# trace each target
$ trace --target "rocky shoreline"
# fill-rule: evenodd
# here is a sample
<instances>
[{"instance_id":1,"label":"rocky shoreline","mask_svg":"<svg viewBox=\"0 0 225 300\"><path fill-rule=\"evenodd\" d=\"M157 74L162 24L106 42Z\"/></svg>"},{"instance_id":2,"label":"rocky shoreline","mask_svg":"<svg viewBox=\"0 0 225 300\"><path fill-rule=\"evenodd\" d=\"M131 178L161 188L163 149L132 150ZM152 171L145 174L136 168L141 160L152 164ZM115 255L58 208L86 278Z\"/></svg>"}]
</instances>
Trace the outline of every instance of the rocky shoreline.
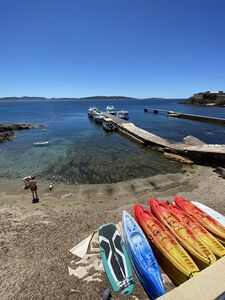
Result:
<instances>
[{"instance_id":1,"label":"rocky shoreline","mask_svg":"<svg viewBox=\"0 0 225 300\"><path fill-rule=\"evenodd\" d=\"M9 141L13 140L14 136L16 130L20 130L29 129L33 128L33 125L29 124L0 124L0 143L1 143L5 141Z\"/></svg>"},{"instance_id":2,"label":"rocky shoreline","mask_svg":"<svg viewBox=\"0 0 225 300\"><path fill-rule=\"evenodd\" d=\"M225 93L222 92L224 91L206 91L208 92L203 92L197 93L185 100L185 104L201 105L216 106L225 106Z\"/></svg>"}]
</instances>

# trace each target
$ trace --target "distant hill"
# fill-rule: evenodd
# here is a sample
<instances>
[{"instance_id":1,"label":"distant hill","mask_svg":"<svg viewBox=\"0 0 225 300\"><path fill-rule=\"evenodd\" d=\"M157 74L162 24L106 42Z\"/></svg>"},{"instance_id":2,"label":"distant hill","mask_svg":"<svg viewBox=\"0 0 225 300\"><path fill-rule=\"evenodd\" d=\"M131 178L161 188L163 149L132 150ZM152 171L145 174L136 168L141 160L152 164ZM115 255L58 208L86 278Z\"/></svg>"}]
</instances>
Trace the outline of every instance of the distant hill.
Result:
<instances>
[{"instance_id":1,"label":"distant hill","mask_svg":"<svg viewBox=\"0 0 225 300\"><path fill-rule=\"evenodd\" d=\"M130 97L124 96L93 96L76 98L70 97L64 97L56 98L54 97L50 98L35 96L24 96L22 97L4 97L0 98L0 100L4 101L25 100L31 100L29 101L36 100L42 101L51 100L141 100L141 98ZM161 100L165 98L155 97L151 97L149 98L142 98L142 100L152 100L157 99Z\"/></svg>"},{"instance_id":2,"label":"distant hill","mask_svg":"<svg viewBox=\"0 0 225 300\"><path fill-rule=\"evenodd\" d=\"M88 97L83 97L79 99L83 99L87 100L85 99L91 100L102 99L119 100L128 99L132 99L137 100L138 98L129 97L125 96L92 96Z\"/></svg>"},{"instance_id":3,"label":"distant hill","mask_svg":"<svg viewBox=\"0 0 225 300\"><path fill-rule=\"evenodd\" d=\"M195 94L191 97L185 100L185 104L203 105L214 106L225 106L225 93L222 92L224 91L209 91L205 92L202 92Z\"/></svg>"},{"instance_id":4,"label":"distant hill","mask_svg":"<svg viewBox=\"0 0 225 300\"><path fill-rule=\"evenodd\" d=\"M22 96L24 97L4 97L0 98L0 100L47 100L47 98L43 97L39 97L33 96L35 97L26 96Z\"/></svg>"},{"instance_id":5,"label":"distant hill","mask_svg":"<svg viewBox=\"0 0 225 300\"><path fill-rule=\"evenodd\" d=\"M32 96L25 96L21 97L4 97L0 98L0 100L91 100L106 99L115 100L132 99L137 99L137 98L122 96L98 96L82 97L78 98L68 97L63 97L57 98L53 97L51 98Z\"/></svg>"}]
</instances>

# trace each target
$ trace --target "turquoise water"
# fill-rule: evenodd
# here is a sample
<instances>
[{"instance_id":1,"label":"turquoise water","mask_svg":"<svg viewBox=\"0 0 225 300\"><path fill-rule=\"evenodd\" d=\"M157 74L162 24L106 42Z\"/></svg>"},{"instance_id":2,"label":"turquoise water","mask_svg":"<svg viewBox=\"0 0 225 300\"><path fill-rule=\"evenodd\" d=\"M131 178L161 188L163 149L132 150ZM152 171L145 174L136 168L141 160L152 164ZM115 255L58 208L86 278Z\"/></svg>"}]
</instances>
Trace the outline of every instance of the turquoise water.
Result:
<instances>
[{"instance_id":1,"label":"turquoise water","mask_svg":"<svg viewBox=\"0 0 225 300\"><path fill-rule=\"evenodd\" d=\"M178 141L191 134L209 143L225 143L225 127L221 126L187 120L169 118L164 114L144 113L144 107L151 107L221 117L225 117L225 108L219 107L203 107L179 104L180 100L140 100L108 101L102 100L96 101L58 100L52 101L14 101L0 102L0 123L31 123L38 126L43 125L47 129L37 128L16 132L16 137L13 141L0 144L0 178L20 178L29 174L35 174L39 179L59 181L70 183L108 183L115 182L164 173L171 173L182 172L180 166L163 158L158 154L134 143L118 133L108 134L99 126L87 117L87 111L90 106L96 106L103 111L107 105L112 104L118 109L128 109L130 117L130 121L142 128L150 131L163 137ZM33 142L49 140L49 147L34 147Z\"/></svg>"}]
</instances>

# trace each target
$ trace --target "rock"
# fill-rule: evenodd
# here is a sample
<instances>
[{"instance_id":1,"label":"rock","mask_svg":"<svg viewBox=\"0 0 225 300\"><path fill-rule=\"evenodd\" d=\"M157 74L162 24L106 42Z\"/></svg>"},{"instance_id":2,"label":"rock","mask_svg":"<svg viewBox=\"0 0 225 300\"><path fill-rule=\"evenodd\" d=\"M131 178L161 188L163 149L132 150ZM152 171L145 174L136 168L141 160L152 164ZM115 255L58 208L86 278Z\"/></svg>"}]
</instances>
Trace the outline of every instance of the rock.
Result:
<instances>
[{"instance_id":1,"label":"rock","mask_svg":"<svg viewBox=\"0 0 225 300\"><path fill-rule=\"evenodd\" d=\"M11 141L14 137L14 132L12 131L13 132L8 132L0 133L0 143L3 143L1 142L8 140L6 141Z\"/></svg>"},{"instance_id":2,"label":"rock","mask_svg":"<svg viewBox=\"0 0 225 300\"><path fill-rule=\"evenodd\" d=\"M29 124L0 124L0 132L9 131L20 130L33 128L33 125Z\"/></svg>"},{"instance_id":3,"label":"rock","mask_svg":"<svg viewBox=\"0 0 225 300\"><path fill-rule=\"evenodd\" d=\"M189 164L190 165L194 163L193 161L186 158L178 155L176 154L165 152L164 151L163 155L165 158L181 163Z\"/></svg>"},{"instance_id":4,"label":"rock","mask_svg":"<svg viewBox=\"0 0 225 300\"><path fill-rule=\"evenodd\" d=\"M0 124L0 143L7 140L8 141L12 140L14 137L14 131L16 130L20 130L33 128L33 125L29 124Z\"/></svg>"},{"instance_id":5,"label":"rock","mask_svg":"<svg viewBox=\"0 0 225 300\"><path fill-rule=\"evenodd\" d=\"M218 167L214 170L212 171L214 172L218 174L219 174L219 176L225 179L225 168L219 167Z\"/></svg>"},{"instance_id":6,"label":"rock","mask_svg":"<svg viewBox=\"0 0 225 300\"><path fill-rule=\"evenodd\" d=\"M183 140L185 144L192 146L200 146L205 144L205 143L193 136L189 135L190 136L185 137Z\"/></svg>"}]
</instances>

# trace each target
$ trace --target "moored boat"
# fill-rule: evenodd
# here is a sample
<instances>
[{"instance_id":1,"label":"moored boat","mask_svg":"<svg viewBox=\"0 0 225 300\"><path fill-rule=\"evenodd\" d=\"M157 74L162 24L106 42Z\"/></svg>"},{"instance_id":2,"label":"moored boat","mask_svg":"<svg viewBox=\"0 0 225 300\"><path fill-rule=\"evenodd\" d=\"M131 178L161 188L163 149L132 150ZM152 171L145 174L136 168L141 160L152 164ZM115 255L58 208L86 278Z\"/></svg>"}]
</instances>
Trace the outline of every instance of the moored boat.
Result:
<instances>
[{"instance_id":1,"label":"moored boat","mask_svg":"<svg viewBox=\"0 0 225 300\"><path fill-rule=\"evenodd\" d=\"M213 218L205 212L189 201L177 195L174 196L175 202L182 210L183 210L189 214L195 219L204 227L212 233L221 243L225 244L225 227L219 223L216 219Z\"/></svg>"},{"instance_id":2,"label":"moored boat","mask_svg":"<svg viewBox=\"0 0 225 300\"><path fill-rule=\"evenodd\" d=\"M166 203L164 204L160 203L157 199L151 198L150 197L149 202L152 212L162 224L168 228L172 234L182 246L186 249L193 259L197 265L201 270L208 266L216 261L216 257L215 256L205 243L203 243L199 237L195 233L190 226L188 227L174 212L167 207Z\"/></svg>"},{"instance_id":3,"label":"moored boat","mask_svg":"<svg viewBox=\"0 0 225 300\"><path fill-rule=\"evenodd\" d=\"M181 284L199 272L199 270L197 266L192 259L184 249L166 228L152 215L150 211L140 204L134 204L134 215L138 222L149 238L158 262L161 267L168 275L175 285L179 285Z\"/></svg>"},{"instance_id":4,"label":"moored boat","mask_svg":"<svg viewBox=\"0 0 225 300\"><path fill-rule=\"evenodd\" d=\"M112 105L110 105L106 107L106 112L113 115L116 115L117 112L114 106Z\"/></svg>"},{"instance_id":5,"label":"moored boat","mask_svg":"<svg viewBox=\"0 0 225 300\"><path fill-rule=\"evenodd\" d=\"M98 107L90 107L88 110L88 116L92 118L93 118L94 115L100 113L100 111L96 108Z\"/></svg>"},{"instance_id":6,"label":"moored boat","mask_svg":"<svg viewBox=\"0 0 225 300\"><path fill-rule=\"evenodd\" d=\"M105 117L100 113L96 114L95 115L94 113L93 118L97 123L103 123L103 122L105 119Z\"/></svg>"},{"instance_id":7,"label":"moored boat","mask_svg":"<svg viewBox=\"0 0 225 300\"><path fill-rule=\"evenodd\" d=\"M165 293L165 291L161 274L156 260L152 250L142 230L130 214L123 210L123 229L125 245L127 249L129 255L135 271L142 285L150 299L155 299L159 297Z\"/></svg>"},{"instance_id":8,"label":"moored boat","mask_svg":"<svg viewBox=\"0 0 225 300\"><path fill-rule=\"evenodd\" d=\"M121 110L117 112L117 117L123 119L128 120L129 119L129 115L128 111L124 110Z\"/></svg>"},{"instance_id":9,"label":"moored boat","mask_svg":"<svg viewBox=\"0 0 225 300\"><path fill-rule=\"evenodd\" d=\"M33 146L40 147L48 146L49 145L49 141L39 141L41 142L37 142L33 143Z\"/></svg>"},{"instance_id":10,"label":"moored boat","mask_svg":"<svg viewBox=\"0 0 225 300\"><path fill-rule=\"evenodd\" d=\"M117 130L117 127L109 121L103 121L102 125L103 129L107 132L112 132Z\"/></svg>"}]
</instances>

